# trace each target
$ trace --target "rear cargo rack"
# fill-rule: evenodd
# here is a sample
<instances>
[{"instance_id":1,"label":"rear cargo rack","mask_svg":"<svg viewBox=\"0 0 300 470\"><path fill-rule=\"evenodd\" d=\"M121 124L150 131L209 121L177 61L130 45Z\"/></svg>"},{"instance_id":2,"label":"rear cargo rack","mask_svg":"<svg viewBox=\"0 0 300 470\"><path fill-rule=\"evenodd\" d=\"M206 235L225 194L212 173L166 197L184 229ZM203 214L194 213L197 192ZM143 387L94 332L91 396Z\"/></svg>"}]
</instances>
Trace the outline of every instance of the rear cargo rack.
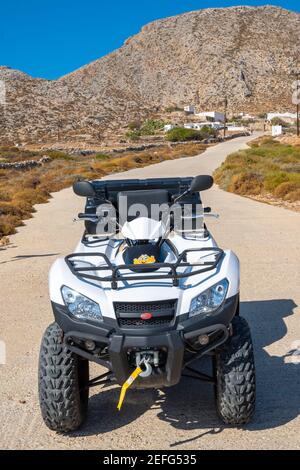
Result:
<instances>
[{"instance_id":1,"label":"rear cargo rack","mask_svg":"<svg viewBox=\"0 0 300 470\"><path fill-rule=\"evenodd\" d=\"M118 289L118 282L127 281L150 280L172 279L174 287L179 285L179 280L215 269L223 256L223 250L217 247L206 247L204 248L195 248L187 249L177 255L174 253L177 259L175 263L154 263L142 265L126 264L114 265L104 253L95 252L85 253L74 253L66 256L65 260L69 268L74 275L80 278L106 282L111 282L112 289ZM191 252L207 253L215 256L215 259L211 261L205 261L201 260L194 262L187 262L187 254ZM105 264L89 266L76 266L76 262L83 262L82 258L88 258L86 257L99 258L106 263ZM199 267L201 268L188 272L178 273L177 268L190 268ZM111 275L102 277L91 272L106 271L111 270ZM164 268L170 269L168 273L156 272ZM125 274L121 272L130 270L135 274ZM150 269L152 274L148 274ZM145 274L140 272L145 270Z\"/></svg>"}]
</instances>

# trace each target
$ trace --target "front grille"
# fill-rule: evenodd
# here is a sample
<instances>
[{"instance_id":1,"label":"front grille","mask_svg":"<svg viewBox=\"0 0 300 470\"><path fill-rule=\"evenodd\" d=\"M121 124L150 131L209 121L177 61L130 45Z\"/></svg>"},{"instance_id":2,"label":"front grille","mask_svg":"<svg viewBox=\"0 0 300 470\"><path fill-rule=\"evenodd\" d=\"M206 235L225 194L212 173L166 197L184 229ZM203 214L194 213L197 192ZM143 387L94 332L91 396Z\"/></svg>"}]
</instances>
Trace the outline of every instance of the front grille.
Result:
<instances>
[{"instance_id":1,"label":"front grille","mask_svg":"<svg viewBox=\"0 0 300 470\"><path fill-rule=\"evenodd\" d=\"M154 314L161 312L166 312L166 310L172 310L174 315L175 311L176 300L166 300L168 301L152 302L145 303L135 302L130 303L124 302L115 302L114 305L116 315L129 314L140 314L148 311Z\"/></svg>"},{"instance_id":2,"label":"front grille","mask_svg":"<svg viewBox=\"0 0 300 470\"><path fill-rule=\"evenodd\" d=\"M144 320L137 318L120 318L119 321L119 325L122 327L132 327L130 326L139 327L147 327L152 326L150 327L166 326L172 322L173 318L174 317L164 317L162 318L152 318L149 320Z\"/></svg>"},{"instance_id":3,"label":"front grille","mask_svg":"<svg viewBox=\"0 0 300 470\"><path fill-rule=\"evenodd\" d=\"M130 303L124 302L115 302L114 305L115 313L120 327L156 327L169 325L175 317L176 311L177 300L166 300L168 301L146 302L134 302ZM140 319L140 314L147 312L152 313L152 318L147 320Z\"/></svg>"}]
</instances>

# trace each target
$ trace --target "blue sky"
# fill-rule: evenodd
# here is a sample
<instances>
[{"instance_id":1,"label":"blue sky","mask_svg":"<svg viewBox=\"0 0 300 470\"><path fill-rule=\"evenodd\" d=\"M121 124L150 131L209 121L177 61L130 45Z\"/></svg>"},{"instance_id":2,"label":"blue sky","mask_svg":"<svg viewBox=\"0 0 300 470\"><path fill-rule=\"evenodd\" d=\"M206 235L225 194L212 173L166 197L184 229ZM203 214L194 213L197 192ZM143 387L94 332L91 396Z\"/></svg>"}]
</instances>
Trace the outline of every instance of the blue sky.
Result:
<instances>
[{"instance_id":1,"label":"blue sky","mask_svg":"<svg viewBox=\"0 0 300 470\"><path fill-rule=\"evenodd\" d=\"M56 78L70 72L83 65L104 55L121 46L126 38L138 32L143 25L156 19L174 15L188 11L211 7L220 7L236 5L262 5L269 3L300 12L300 4L294 0L270 1L228 1L210 0L206 1L196 0L49 0L11 0L2 4L0 10L0 65L5 65L22 70L36 77L42 77L50 79Z\"/></svg>"}]
</instances>

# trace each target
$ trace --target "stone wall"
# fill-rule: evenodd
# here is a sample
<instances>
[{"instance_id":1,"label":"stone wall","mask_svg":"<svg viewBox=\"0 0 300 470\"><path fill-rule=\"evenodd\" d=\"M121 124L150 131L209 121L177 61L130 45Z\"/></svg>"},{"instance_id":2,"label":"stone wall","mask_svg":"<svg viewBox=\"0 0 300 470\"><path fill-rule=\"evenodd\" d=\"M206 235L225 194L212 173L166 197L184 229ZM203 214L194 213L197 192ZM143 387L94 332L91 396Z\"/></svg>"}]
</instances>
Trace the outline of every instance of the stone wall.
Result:
<instances>
[{"instance_id":1,"label":"stone wall","mask_svg":"<svg viewBox=\"0 0 300 470\"><path fill-rule=\"evenodd\" d=\"M38 160L29 160L17 162L7 162L1 163L0 161L0 169L7 169L24 170L28 170L42 165L52 160L51 159L51 158L47 156L43 156Z\"/></svg>"}]
</instances>

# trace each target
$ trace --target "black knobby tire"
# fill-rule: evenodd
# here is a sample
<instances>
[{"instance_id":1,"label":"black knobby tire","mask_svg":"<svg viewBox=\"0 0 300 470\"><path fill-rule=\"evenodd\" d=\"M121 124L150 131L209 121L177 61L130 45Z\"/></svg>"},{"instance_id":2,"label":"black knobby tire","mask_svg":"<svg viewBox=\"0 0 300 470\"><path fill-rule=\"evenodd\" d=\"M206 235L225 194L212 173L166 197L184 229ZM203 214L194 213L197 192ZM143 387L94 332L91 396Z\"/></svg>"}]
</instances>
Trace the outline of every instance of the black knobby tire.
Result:
<instances>
[{"instance_id":1,"label":"black knobby tire","mask_svg":"<svg viewBox=\"0 0 300 470\"><path fill-rule=\"evenodd\" d=\"M214 360L214 367L216 383L215 387L216 405L218 414L225 424L234 425L242 425L249 422L255 410L255 396L256 390L254 357L253 348L250 330L247 321L243 318L238 316L233 318L232 323L233 334L229 338L216 353Z\"/></svg>"},{"instance_id":2,"label":"black knobby tire","mask_svg":"<svg viewBox=\"0 0 300 470\"><path fill-rule=\"evenodd\" d=\"M41 345L39 361L39 394L40 406L43 419L49 429L59 432L67 432L77 430L85 419L87 412L89 391L87 387L89 376L89 365L88 361L81 358L67 349L63 342L63 332L57 323L53 323L46 330L43 337Z\"/></svg>"}]
</instances>

